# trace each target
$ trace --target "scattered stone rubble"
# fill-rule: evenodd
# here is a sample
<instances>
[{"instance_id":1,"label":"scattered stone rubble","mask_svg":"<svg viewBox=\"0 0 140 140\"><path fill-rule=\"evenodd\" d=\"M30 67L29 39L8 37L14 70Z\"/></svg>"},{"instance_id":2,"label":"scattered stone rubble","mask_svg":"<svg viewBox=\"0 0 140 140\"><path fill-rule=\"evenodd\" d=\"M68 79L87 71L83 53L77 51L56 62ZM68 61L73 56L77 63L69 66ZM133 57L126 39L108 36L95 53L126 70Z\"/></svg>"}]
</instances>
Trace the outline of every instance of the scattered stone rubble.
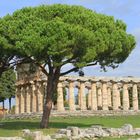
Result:
<instances>
[{"instance_id":1,"label":"scattered stone rubble","mask_svg":"<svg viewBox=\"0 0 140 140\"><path fill-rule=\"evenodd\" d=\"M25 138L29 137L33 140L56 140L54 139L49 135L45 136L45 134L44 136L42 131L36 131L32 132L28 129L25 129L21 132L23 132L23 137Z\"/></svg>"},{"instance_id":2,"label":"scattered stone rubble","mask_svg":"<svg viewBox=\"0 0 140 140\"><path fill-rule=\"evenodd\" d=\"M52 135L44 136L41 131L31 132L29 131L31 130L23 130L23 136L29 136L33 138L35 140L53 140L62 139L64 138L70 140L90 139L95 139L103 137L114 137L127 136L131 136L140 135L140 128L132 128L134 127L130 124L126 124L120 128L106 128L99 125L94 125L89 128L81 129L83 128L74 127L70 126L65 129L60 129L56 134Z\"/></svg>"},{"instance_id":3,"label":"scattered stone rubble","mask_svg":"<svg viewBox=\"0 0 140 140\"><path fill-rule=\"evenodd\" d=\"M69 127L66 129L60 129L57 134L55 134L53 138L57 138L58 137L60 138L64 137L71 138L73 140L77 139L78 140L83 138L87 138L91 139L93 138L110 137L114 137L127 136L131 136L140 135L140 128L132 128L134 127L130 124L126 124L120 128L106 128L99 125L94 125L89 128L81 129L77 127Z\"/></svg>"},{"instance_id":4,"label":"scattered stone rubble","mask_svg":"<svg viewBox=\"0 0 140 140\"><path fill-rule=\"evenodd\" d=\"M0 140L24 140L23 138L29 138L33 140L56 140L60 139L71 140L86 140L84 139L92 140L104 137L118 137L118 138L122 136L136 136L136 135L140 136L140 128L132 128L134 127L130 124L126 124L119 128L107 128L100 125L94 125L89 128L81 128L70 126L65 129L60 129L56 134L44 136L42 131L38 131L32 132L28 129L25 129L21 132L23 132L23 137L22 139L21 137L0 137ZM140 138L135 138L137 139L131 138L133 139L129 138L129 140L140 140Z\"/></svg>"},{"instance_id":5,"label":"scattered stone rubble","mask_svg":"<svg viewBox=\"0 0 140 140\"><path fill-rule=\"evenodd\" d=\"M25 140L23 138L19 137L0 137L0 140Z\"/></svg>"}]
</instances>

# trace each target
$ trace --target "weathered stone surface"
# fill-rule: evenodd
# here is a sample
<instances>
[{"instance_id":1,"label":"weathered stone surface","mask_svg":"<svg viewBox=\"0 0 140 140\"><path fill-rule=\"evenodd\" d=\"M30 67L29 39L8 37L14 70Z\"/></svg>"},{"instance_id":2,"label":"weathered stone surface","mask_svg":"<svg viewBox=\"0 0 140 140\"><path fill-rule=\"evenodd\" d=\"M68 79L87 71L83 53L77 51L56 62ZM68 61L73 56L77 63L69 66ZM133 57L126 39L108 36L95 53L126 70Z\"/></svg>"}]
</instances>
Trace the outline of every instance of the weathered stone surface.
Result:
<instances>
[{"instance_id":1,"label":"weathered stone surface","mask_svg":"<svg viewBox=\"0 0 140 140\"><path fill-rule=\"evenodd\" d=\"M67 132L67 130L65 129L62 129L58 130L58 133L62 134L66 134Z\"/></svg>"},{"instance_id":2,"label":"weathered stone surface","mask_svg":"<svg viewBox=\"0 0 140 140\"><path fill-rule=\"evenodd\" d=\"M119 134L119 130L114 128L110 128L106 129L106 132L111 136L118 136Z\"/></svg>"},{"instance_id":3,"label":"weathered stone surface","mask_svg":"<svg viewBox=\"0 0 140 140\"><path fill-rule=\"evenodd\" d=\"M29 136L35 140L56 140L62 138L60 139L76 140L80 140L85 139L83 140L89 139L87 140L92 140L96 138L109 137L115 137L126 136L130 136L139 135L140 137L140 128L132 128L134 127L130 124L126 124L120 128L105 128L100 125L94 125L89 128L82 129L77 127L74 127L70 126L65 129L60 129L57 133L50 136L51 135L44 136L42 132L40 131L31 132L30 130L26 129L23 130L23 136ZM8 138L1 138L0 136L0 140L23 140L22 138L14 137L10 139Z\"/></svg>"},{"instance_id":4,"label":"weathered stone surface","mask_svg":"<svg viewBox=\"0 0 140 140\"><path fill-rule=\"evenodd\" d=\"M133 130L133 126L130 124L124 124L126 125L122 126L122 129L127 132L132 132Z\"/></svg>"},{"instance_id":5,"label":"weathered stone surface","mask_svg":"<svg viewBox=\"0 0 140 140\"><path fill-rule=\"evenodd\" d=\"M31 133L29 129L24 129L25 130L22 130L23 134L23 138L24 137L30 136L30 132Z\"/></svg>"},{"instance_id":6,"label":"weathered stone surface","mask_svg":"<svg viewBox=\"0 0 140 140\"><path fill-rule=\"evenodd\" d=\"M71 135L71 130L67 130L66 135L68 137L72 136Z\"/></svg>"},{"instance_id":7,"label":"weathered stone surface","mask_svg":"<svg viewBox=\"0 0 140 140\"><path fill-rule=\"evenodd\" d=\"M134 128L134 130L136 134L136 135L140 135L140 128Z\"/></svg>"},{"instance_id":8,"label":"weathered stone surface","mask_svg":"<svg viewBox=\"0 0 140 140\"><path fill-rule=\"evenodd\" d=\"M105 137L112 137L129 136L140 135L140 129L136 128L137 129L133 129L133 126L130 124L126 124L120 128L105 128L100 125L94 125L89 128L83 129L81 129L77 127L67 127L67 129L62 129L57 132L60 132L61 134L61 138L66 137L71 140L89 139L91 139ZM71 135L69 134L68 136L66 133L68 129L71 133ZM60 135L58 134L54 137L56 138Z\"/></svg>"},{"instance_id":9,"label":"weathered stone surface","mask_svg":"<svg viewBox=\"0 0 140 140\"><path fill-rule=\"evenodd\" d=\"M43 134L43 132L41 131L34 131L36 132L32 132L31 137L35 140L42 140Z\"/></svg>"},{"instance_id":10,"label":"weathered stone surface","mask_svg":"<svg viewBox=\"0 0 140 140\"><path fill-rule=\"evenodd\" d=\"M128 138L128 140L140 140L140 138Z\"/></svg>"},{"instance_id":11,"label":"weathered stone surface","mask_svg":"<svg viewBox=\"0 0 140 140\"><path fill-rule=\"evenodd\" d=\"M53 140L54 139L58 139L66 137L66 135L65 134L61 134L57 133L58 134L52 135Z\"/></svg>"},{"instance_id":12,"label":"weathered stone surface","mask_svg":"<svg viewBox=\"0 0 140 140\"><path fill-rule=\"evenodd\" d=\"M0 140L26 140L20 137L0 137Z\"/></svg>"},{"instance_id":13,"label":"weathered stone surface","mask_svg":"<svg viewBox=\"0 0 140 140\"><path fill-rule=\"evenodd\" d=\"M79 132L79 128L77 127L67 127L68 130L71 130L71 135L74 136L78 136Z\"/></svg>"},{"instance_id":14,"label":"weathered stone surface","mask_svg":"<svg viewBox=\"0 0 140 140\"><path fill-rule=\"evenodd\" d=\"M53 139L49 136L51 135L46 135L48 136L42 136L42 140L51 140Z\"/></svg>"}]
</instances>

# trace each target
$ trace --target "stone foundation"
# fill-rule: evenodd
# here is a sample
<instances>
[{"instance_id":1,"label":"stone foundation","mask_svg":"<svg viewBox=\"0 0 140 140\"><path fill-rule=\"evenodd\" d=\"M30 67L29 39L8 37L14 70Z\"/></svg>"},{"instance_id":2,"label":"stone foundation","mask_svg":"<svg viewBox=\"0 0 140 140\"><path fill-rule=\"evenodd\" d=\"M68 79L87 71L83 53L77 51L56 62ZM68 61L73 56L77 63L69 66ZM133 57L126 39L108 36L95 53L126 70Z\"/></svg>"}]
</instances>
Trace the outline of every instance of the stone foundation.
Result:
<instances>
[{"instance_id":1,"label":"stone foundation","mask_svg":"<svg viewBox=\"0 0 140 140\"><path fill-rule=\"evenodd\" d=\"M102 111L104 110L96 111L89 111L91 110L87 111L89 110L85 111L65 111L61 112L52 110L51 113L51 117L74 117L78 116L79 118L79 116L83 117L86 116L84 117L97 116L125 116L136 115L140 115L140 111L122 111L124 110L116 111ZM28 119L40 118L42 117L42 113L22 113L24 114L19 114L11 115L9 114L5 115L5 118L10 119L15 119L30 118Z\"/></svg>"}]
</instances>

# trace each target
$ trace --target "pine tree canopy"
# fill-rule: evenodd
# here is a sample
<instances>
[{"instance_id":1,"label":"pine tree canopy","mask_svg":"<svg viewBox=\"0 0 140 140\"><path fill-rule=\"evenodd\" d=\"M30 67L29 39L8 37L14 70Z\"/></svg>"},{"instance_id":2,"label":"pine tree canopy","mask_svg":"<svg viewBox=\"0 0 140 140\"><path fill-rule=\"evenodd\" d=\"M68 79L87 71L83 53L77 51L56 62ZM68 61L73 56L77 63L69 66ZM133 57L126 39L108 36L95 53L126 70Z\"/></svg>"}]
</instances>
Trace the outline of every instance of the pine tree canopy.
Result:
<instances>
[{"instance_id":1,"label":"pine tree canopy","mask_svg":"<svg viewBox=\"0 0 140 140\"><path fill-rule=\"evenodd\" d=\"M54 5L44 5L36 7L32 7L24 8L15 12L11 15L7 15L0 20L0 35L2 36L0 39L0 44L4 43L4 46L8 46L13 49L16 54L20 56L30 58L32 59L40 65L45 64L55 68L61 67L69 63L75 67L73 69L63 73L60 75L63 75L76 70L83 67L98 64L103 68L107 67L115 67L126 59L135 46L135 41L134 37L126 32L126 25L123 21L119 20L115 20L113 16L107 16L103 14L99 14L91 10L85 8L81 6L72 6L56 4Z\"/></svg>"}]
</instances>

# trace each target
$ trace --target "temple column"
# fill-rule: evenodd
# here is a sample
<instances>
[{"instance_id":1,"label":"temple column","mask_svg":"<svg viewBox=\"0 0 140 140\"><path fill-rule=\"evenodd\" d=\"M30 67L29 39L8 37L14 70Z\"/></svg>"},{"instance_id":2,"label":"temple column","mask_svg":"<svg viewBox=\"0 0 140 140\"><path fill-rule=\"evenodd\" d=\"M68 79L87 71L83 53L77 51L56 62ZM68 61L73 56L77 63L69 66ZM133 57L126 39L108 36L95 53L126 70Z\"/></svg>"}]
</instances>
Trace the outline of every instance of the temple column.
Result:
<instances>
[{"instance_id":1,"label":"temple column","mask_svg":"<svg viewBox=\"0 0 140 140\"><path fill-rule=\"evenodd\" d=\"M64 111L65 109L64 108L64 104L63 93L63 89L62 82L60 82L58 83L57 92L58 95L57 100L57 110L60 111Z\"/></svg>"},{"instance_id":2,"label":"temple column","mask_svg":"<svg viewBox=\"0 0 140 140\"><path fill-rule=\"evenodd\" d=\"M78 86L78 101L79 109L81 107L81 103L80 99L81 99L80 86Z\"/></svg>"},{"instance_id":3,"label":"temple column","mask_svg":"<svg viewBox=\"0 0 140 140\"><path fill-rule=\"evenodd\" d=\"M108 94L108 107L112 107L112 100L111 95L111 91L110 86L107 90Z\"/></svg>"},{"instance_id":4,"label":"temple column","mask_svg":"<svg viewBox=\"0 0 140 140\"><path fill-rule=\"evenodd\" d=\"M74 92L74 81L69 81L69 107L70 111L74 111L75 109L75 105Z\"/></svg>"},{"instance_id":5,"label":"temple column","mask_svg":"<svg viewBox=\"0 0 140 140\"><path fill-rule=\"evenodd\" d=\"M42 91L42 97L43 97L42 101L43 99L42 104L42 109L43 111L44 104L46 100L45 95L46 97L46 91L47 93L46 89L47 91L47 82L43 82L42 85L42 89L41 87ZM55 102L56 110L57 108L57 98ZM56 94L56 96L57 96L57 95Z\"/></svg>"},{"instance_id":6,"label":"temple column","mask_svg":"<svg viewBox=\"0 0 140 140\"><path fill-rule=\"evenodd\" d=\"M91 89L91 110L97 110L97 99L96 86L96 82L92 82Z\"/></svg>"},{"instance_id":7,"label":"temple column","mask_svg":"<svg viewBox=\"0 0 140 140\"><path fill-rule=\"evenodd\" d=\"M41 101L42 103L41 96L41 84L42 83L38 82L36 84L35 96L36 94L36 105L37 103L36 108L37 106L36 111L39 112L40 112L41 108Z\"/></svg>"},{"instance_id":8,"label":"temple column","mask_svg":"<svg viewBox=\"0 0 140 140\"><path fill-rule=\"evenodd\" d=\"M80 90L79 88L80 96L80 108L81 110L85 110L86 108L85 94L85 82L84 81L80 81Z\"/></svg>"},{"instance_id":9,"label":"temple column","mask_svg":"<svg viewBox=\"0 0 140 140\"><path fill-rule=\"evenodd\" d=\"M133 110L138 111L139 110L138 107L138 95L137 84L135 84L133 85L132 98L133 106Z\"/></svg>"},{"instance_id":10,"label":"temple column","mask_svg":"<svg viewBox=\"0 0 140 140\"><path fill-rule=\"evenodd\" d=\"M102 92L101 87L98 87L97 92L97 99L98 109L101 110L102 106Z\"/></svg>"},{"instance_id":11,"label":"temple column","mask_svg":"<svg viewBox=\"0 0 140 140\"><path fill-rule=\"evenodd\" d=\"M29 113L30 113L30 108L31 102L30 104L31 98L30 100L31 96L30 92L31 94L30 89L30 85L27 85L26 90L26 112Z\"/></svg>"},{"instance_id":12,"label":"temple column","mask_svg":"<svg viewBox=\"0 0 140 140\"><path fill-rule=\"evenodd\" d=\"M15 114L19 114L20 113L19 110L20 101L19 98L19 87L16 87L15 102L16 100L15 110Z\"/></svg>"},{"instance_id":13,"label":"temple column","mask_svg":"<svg viewBox=\"0 0 140 140\"><path fill-rule=\"evenodd\" d=\"M91 109L91 89L88 89L88 108Z\"/></svg>"},{"instance_id":14,"label":"temple column","mask_svg":"<svg viewBox=\"0 0 140 140\"><path fill-rule=\"evenodd\" d=\"M118 87L117 83L113 83L113 101L112 99L113 105L113 110L118 110Z\"/></svg>"},{"instance_id":15,"label":"temple column","mask_svg":"<svg viewBox=\"0 0 140 140\"><path fill-rule=\"evenodd\" d=\"M37 88L37 92L38 104L38 112L43 112L43 91L44 93L43 88L43 84L41 83L40 82Z\"/></svg>"},{"instance_id":16,"label":"temple column","mask_svg":"<svg viewBox=\"0 0 140 140\"><path fill-rule=\"evenodd\" d=\"M20 98L20 113L24 113L25 112L24 108L25 110L24 106L25 107L24 94L24 89L25 88L21 87Z\"/></svg>"},{"instance_id":17,"label":"temple column","mask_svg":"<svg viewBox=\"0 0 140 140\"><path fill-rule=\"evenodd\" d=\"M32 86L32 112L36 112L36 106L37 108L36 100L37 102L36 97L36 93L35 92L36 88L34 84Z\"/></svg>"},{"instance_id":18,"label":"temple column","mask_svg":"<svg viewBox=\"0 0 140 140\"><path fill-rule=\"evenodd\" d=\"M129 100L128 87L126 83L124 83L123 86L123 110L129 110Z\"/></svg>"},{"instance_id":19,"label":"temple column","mask_svg":"<svg viewBox=\"0 0 140 140\"><path fill-rule=\"evenodd\" d=\"M84 93L84 97L83 102L84 100L83 104L84 102L84 107L85 109L83 110L87 110L87 105L86 104L87 102L85 92Z\"/></svg>"},{"instance_id":20,"label":"temple column","mask_svg":"<svg viewBox=\"0 0 140 140\"><path fill-rule=\"evenodd\" d=\"M117 99L118 101L118 108L121 107L121 99L120 94L120 90L118 89Z\"/></svg>"},{"instance_id":21,"label":"temple column","mask_svg":"<svg viewBox=\"0 0 140 140\"><path fill-rule=\"evenodd\" d=\"M102 100L103 110L108 110L108 102L107 97L108 99L107 87L107 83L103 81L102 86Z\"/></svg>"}]
</instances>

